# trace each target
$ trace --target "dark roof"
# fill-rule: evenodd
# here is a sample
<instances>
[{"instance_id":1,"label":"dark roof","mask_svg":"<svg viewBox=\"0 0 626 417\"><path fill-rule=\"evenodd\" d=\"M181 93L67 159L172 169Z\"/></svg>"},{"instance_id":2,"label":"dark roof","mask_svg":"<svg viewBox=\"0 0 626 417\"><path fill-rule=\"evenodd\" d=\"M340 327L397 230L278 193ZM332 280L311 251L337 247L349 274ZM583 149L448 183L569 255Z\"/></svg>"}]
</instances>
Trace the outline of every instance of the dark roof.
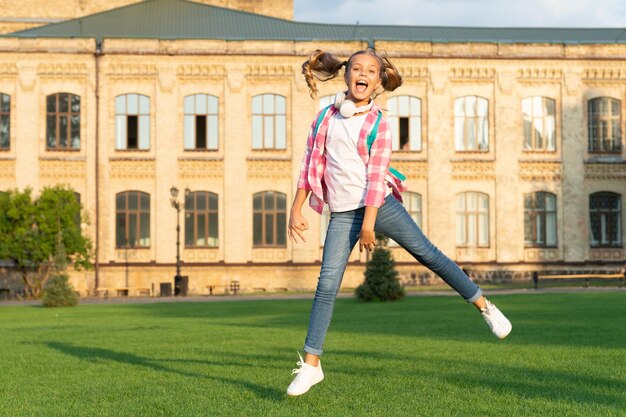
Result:
<instances>
[{"instance_id":1,"label":"dark roof","mask_svg":"<svg viewBox=\"0 0 626 417\"><path fill-rule=\"evenodd\" d=\"M399 41L452 42L522 43L603 44L626 43L626 28L511 28L441 27L375 25L325 24L298 22L182 0L147 0L138 3L83 17L4 35L12 37L48 37L95 38L99 41L105 38L260 40L312 41L317 40L345 41L362 40L371 42L377 40Z\"/></svg>"}]
</instances>

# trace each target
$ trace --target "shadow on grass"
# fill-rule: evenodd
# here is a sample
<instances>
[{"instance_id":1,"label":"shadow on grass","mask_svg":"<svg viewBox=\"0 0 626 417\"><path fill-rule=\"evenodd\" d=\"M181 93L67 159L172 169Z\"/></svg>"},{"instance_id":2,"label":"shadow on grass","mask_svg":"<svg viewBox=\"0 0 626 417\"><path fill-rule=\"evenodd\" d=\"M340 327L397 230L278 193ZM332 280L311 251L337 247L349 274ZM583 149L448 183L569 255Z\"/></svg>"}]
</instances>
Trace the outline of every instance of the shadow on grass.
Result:
<instances>
[{"instance_id":1,"label":"shadow on grass","mask_svg":"<svg viewBox=\"0 0 626 417\"><path fill-rule=\"evenodd\" d=\"M513 323L513 332L505 342L512 345L567 346L623 349L626 342L626 322L622 319L626 314L626 292L613 293L582 293L511 295L494 297L496 303ZM330 331L351 334L399 335L405 337L425 337L439 339L443 341L484 341L493 338L483 321L471 305L466 305L460 298L448 297L411 297L395 303L361 303L353 299L337 299ZM260 334L266 329L289 329L301 331L303 339L306 331L312 300L260 300L217 303L188 303L124 305L115 307L119 316L130 315L154 318L153 325L174 325L181 320L190 323L247 330L252 334Z\"/></svg>"},{"instance_id":2,"label":"shadow on grass","mask_svg":"<svg viewBox=\"0 0 626 417\"><path fill-rule=\"evenodd\" d=\"M142 367L156 371L171 373L190 378L205 379L223 382L238 386L246 389L263 399L278 400L285 397L284 391L273 388L264 387L249 381L222 376L204 374L180 370L169 367L162 364L163 360L152 359L129 353L94 347L78 346L60 342L43 342L43 344L49 348L60 352L64 354L84 360L92 360L97 359L113 361L123 364ZM202 362L198 361L177 360L166 360L166 362ZM215 364L207 360L205 364L210 365ZM220 365L225 365L221 361Z\"/></svg>"},{"instance_id":3,"label":"shadow on grass","mask_svg":"<svg viewBox=\"0 0 626 417\"><path fill-rule=\"evenodd\" d=\"M491 363L485 360L479 362L473 358L464 360L439 358L435 357L429 352L407 355L377 351L334 350L332 355L338 355L350 361L348 366L343 365L343 369L338 373L350 375L355 378L360 378L364 375L374 376L379 381L396 378L399 374L410 378L437 379L459 387L484 387L493 392L511 392L519 398L537 398L546 399L552 402L568 402L580 404L599 405L621 411L625 403L625 398L623 394L624 381L619 378L617 370L614 378L604 378L580 373L555 370L518 364ZM411 363L412 367L400 366L390 366L390 362ZM376 365L381 361L384 365Z\"/></svg>"}]
</instances>

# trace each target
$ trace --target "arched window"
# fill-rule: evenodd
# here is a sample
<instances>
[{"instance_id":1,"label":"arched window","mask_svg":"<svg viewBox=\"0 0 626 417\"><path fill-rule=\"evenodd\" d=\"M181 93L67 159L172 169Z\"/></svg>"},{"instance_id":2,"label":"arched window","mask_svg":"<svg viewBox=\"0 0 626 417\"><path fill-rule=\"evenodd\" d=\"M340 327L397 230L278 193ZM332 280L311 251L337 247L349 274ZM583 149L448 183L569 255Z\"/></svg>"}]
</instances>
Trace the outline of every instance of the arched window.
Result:
<instances>
[{"instance_id":1,"label":"arched window","mask_svg":"<svg viewBox=\"0 0 626 417\"><path fill-rule=\"evenodd\" d=\"M387 102L387 106L389 110L389 123L392 130L393 144L393 150L400 150L421 151L421 101L418 97L406 96L391 97Z\"/></svg>"},{"instance_id":2,"label":"arched window","mask_svg":"<svg viewBox=\"0 0 626 417\"><path fill-rule=\"evenodd\" d=\"M319 106L318 110L321 110L327 107L335 102L336 95L332 94L331 95L327 95L319 97Z\"/></svg>"},{"instance_id":3,"label":"arched window","mask_svg":"<svg viewBox=\"0 0 626 417\"><path fill-rule=\"evenodd\" d=\"M556 147L556 131L555 100L545 97L536 96L532 97L528 97L522 100L522 107L524 131L524 150L545 151L555 151Z\"/></svg>"},{"instance_id":4,"label":"arched window","mask_svg":"<svg viewBox=\"0 0 626 417\"><path fill-rule=\"evenodd\" d=\"M588 101L588 119L589 141L588 148L589 152L607 153L620 152L622 148L621 139L621 104L619 100L605 97L600 97Z\"/></svg>"},{"instance_id":5,"label":"arched window","mask_svg":"<svg viewBox=\"0 0 626 417\"><path fill-rule=\"evenodd\" d=\"M273 94L263 94L252 97L252 149L286 149L286 102L285 97Z\"/></svg>"},{"instance_id":6,"label":"arched window","mask_svg":"<svg viewBox=\"0 0 626 417\"><path fill-rule=\"evenodd\" d=\"M0 150L8 150L10 147L10 96L6 94L0 93Z\"/></svg>"},{"instance_id":7,"label":"arched window","mask_svg":"<svg viewBox=\"0 0 626 417\"><path fill-rule=\"evenodd\" d=\"M403 204L408 213L416 224L422 229L422 198L420 194L412 192L402 192ZM389 239L389 246L399 246L393 239Z\"/></svg>"},{"instance_id":8,"label":"arched window","mask_svg":"<svg viewBox=\"0 0 626 417\"><path fill-rule=\"evenodd\" d=\"M524 195L524 215L525 247L557 247L557 228L556 195L546 192L537 192Z\"/></svg>"},{"instance_id":9,"label":"arched window","mask_svg":"<svg viewBox=\"0 0 626 417\"><path fill-rule=\"evenodd\" d=\"M621 202L621 195L613 192L597 192L590 195L589 200L590 224L591 233L590 236L590 243L591 247L622 247Z\"/></svg>"},{"instance_id":10,"label":"arched window","mask_svg":"<svg viewBox=\"0 0 626 417\"><path fill-rule=\"evenodd\" d=\"M466 96L455 99L455 106L454 110L455 120L455 151L487 151L489 138L488 105L488 100L484 98L475 96Z\"/></svg>"},{"instance_id":11,"label":"arched window","mask_svg":"<svg viewBox=\"0 0 626 417\"><path fill-rule=\"evenodd\" d=\"M188 95L184 99L184 146L185 150L199 150L203 149L218 150L218 98L214 96L205 94Z\"/></svg>"},{"instance_id":12,"label":"arched window","mask_svg":"<svg viewBox=\"0 0 626 417\"><path fill-rule=\"evenodd\" d=\"M275 191L266 191L253 194L253 247L286 247L286 195Z\"/></svg>"},{"instance_id":13,"label":"arched window","mask_svg":"<svg viewBox=\"0 0 626 417\"><path fill-rule=\"evenodd\" d=\"M146 248L150 246L150 195L146 193L138 191L127 191L116 194L116 248Z\"/></svg>"},{"instance_id":14,"label":"arched window","mask_svg":"<svg viewBox=\"0 0 626 417\"><path fill-rule=\"evenodd\" d=\"M138 94L124 94L116 97L115 104L116 116L115 120L116 150L148 150L150 147L150 97Z\"/></svg>"},{"instance_id":15,"label":"arched window","mask_svg":"<svg viewBox=\"0 0 626 417\"><path fill-rule=\"evenodd\" d=\"M47 96L46 104L47 112L46 144L48 150L57 150L61 149L65 150L80 149L80 96L67 93L58 93Z\"/></svg>"},{"instance_id":16,"label":"arched window","mask_svg":"<svg viewBox=\"0 0 626 417\"><path fill-rule=\"evenodd\" d=\"M458 247L489 247L489 198L487 194L476 192L465 192L457 195L456 204L457 202L457 235L456 242Z\"/></svg>"},{"instance_id":17,"label":"arched window","mask_svg":"<svg viewBox=\"0 0 626 417\"><path fill-rule=\"evenodd\" d=\"M190 192L185 198L185 247L218 247L218 195L210 192L200 191Z\"/></svg>"}]
</instances>

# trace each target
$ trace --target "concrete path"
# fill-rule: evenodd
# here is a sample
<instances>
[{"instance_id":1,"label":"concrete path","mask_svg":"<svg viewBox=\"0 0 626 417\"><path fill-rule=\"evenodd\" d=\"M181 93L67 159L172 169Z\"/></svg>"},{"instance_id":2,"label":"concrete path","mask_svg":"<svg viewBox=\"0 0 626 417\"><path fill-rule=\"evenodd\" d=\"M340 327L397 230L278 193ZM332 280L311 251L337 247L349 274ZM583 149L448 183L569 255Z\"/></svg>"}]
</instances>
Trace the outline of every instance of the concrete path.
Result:
<instances>
[{"instance_id":1,"label":"concrete path","mask_svg":"<svg viewBox=\"0 0 626 417\"><path fill-rule=\"evenodd\" d=\"M242 295L189 296L185 297L125 297L103 298L81 298L79 303L84 305L99 304L138 304L161 303L192 302L215 302L257 300L282 300L313 299L315 293L294 293ZM560 287L558 288L522 289L497 289L485 290L485 295L490 296L516 294L524 294L531 295L551 293L605 292L626 292L626 287ZM459 296L456 292L449 290L439 290L435 291L409 291L406 295L410 297L437 296ZM0 301L0 306L31 305L41 305L41 300L14 301ZM353 292L342 292L338 294L338 298L353 298Z\"/></svg>"}]
</instances>

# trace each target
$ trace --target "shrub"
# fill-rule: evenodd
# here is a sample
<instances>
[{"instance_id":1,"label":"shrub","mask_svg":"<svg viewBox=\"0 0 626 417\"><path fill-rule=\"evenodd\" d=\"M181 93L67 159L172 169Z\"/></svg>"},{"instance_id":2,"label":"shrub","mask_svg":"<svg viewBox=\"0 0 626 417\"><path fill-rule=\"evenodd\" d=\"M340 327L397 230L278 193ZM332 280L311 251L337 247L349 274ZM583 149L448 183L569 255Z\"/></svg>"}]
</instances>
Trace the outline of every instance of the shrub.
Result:
<instances>
[{"instance_id":1,"label":"shrub","mask_svg":"<svg viewBox=\"0 0 626 417\"><path fill-rule=\"evenodd\" d=\"M356 288L355 293L356 297L362 301L372 301L376 300L385 301L395 301L404 297L404 289L401 285L398 278L398 273L395 269L395 262L390 251L386 246L388 238L383 235L377 235L377 244L372 254L371 259L366 263L365 279L363 284Z\"/></svg>"},{"instance_id":2,"label":"shrub","mask_svg":"<svg viewBox=\"0 0 626 417\"><path fill-rule=\"evenodd\" d=\"M69 281L68 275L64 274L61 274L54 276L50 279L43 292L42 302L45 307L55 307L74 306L78 304L78 297Z\"/></svg>"}]
</instances>

